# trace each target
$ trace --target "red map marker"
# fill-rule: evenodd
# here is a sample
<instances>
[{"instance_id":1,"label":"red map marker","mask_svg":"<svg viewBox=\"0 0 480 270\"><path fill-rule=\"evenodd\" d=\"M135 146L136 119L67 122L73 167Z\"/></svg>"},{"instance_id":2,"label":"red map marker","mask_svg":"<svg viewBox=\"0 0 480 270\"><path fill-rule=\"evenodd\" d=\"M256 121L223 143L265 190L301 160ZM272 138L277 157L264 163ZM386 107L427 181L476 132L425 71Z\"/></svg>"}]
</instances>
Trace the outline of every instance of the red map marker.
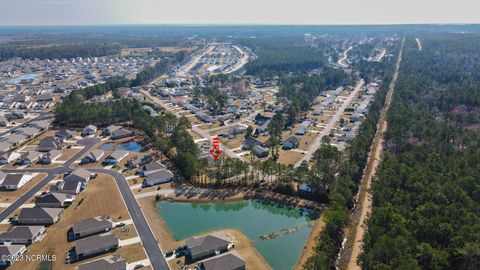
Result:
<instances>
[{"instance_id":1,"label":"red map marker","mask_svg":"<svg viewBox=\"0 0 480 270\"><path fill-rule=\"evenodd\" d=\"M214 159L214 160L218 160L222 153L222 151L219 146L219 140L216 136L214 139L213 137L213 147L210 151L210 153Z\"/></svg>"}]
</instances>

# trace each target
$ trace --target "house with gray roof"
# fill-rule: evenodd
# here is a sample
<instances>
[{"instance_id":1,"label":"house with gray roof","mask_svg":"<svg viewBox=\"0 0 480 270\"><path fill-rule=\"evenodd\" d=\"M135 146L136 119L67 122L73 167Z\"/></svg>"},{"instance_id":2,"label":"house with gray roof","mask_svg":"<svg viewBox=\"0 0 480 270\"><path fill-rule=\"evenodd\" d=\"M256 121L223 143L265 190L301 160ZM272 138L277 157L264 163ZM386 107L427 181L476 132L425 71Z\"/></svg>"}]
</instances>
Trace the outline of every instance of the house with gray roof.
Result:
<instances>
[{"instance_id":1,"label":"house with gray roof","mask_svg":"<svg viewBox=\"0 0 480 270\"><path fill-rule=\"evenodd\" d=\"M34 151L29 151L24 153L23 153L17 161L16 164L19 165L29 165L34 163L39 160L42 155L40 152Z\"/></svg>"},{"instance_id":2,"label":"house with gray roof","mask_svg":"<svg viewBox=\"0 0 480 270\"><path fill-rule=\"evenodd\" d=\"M17 224L28 225L38 225L36 224L45 225L50 225L55 223L59 221L60 217L63 213L63 208L46 208L34 207L32 208L22 208L16 220Z\"/></svg>"},{"instance_id":3,"label":"house with gray roof","mask_svg":"<svg viewBox=\"0 0 480 270\"><path fill-rule=\"evenodd\" d=\"M74 181L87 182L95 177L95 174L88 170L81 168L77 168L67 175L65 176L63 180L66 181Z\"/></svg>"},{"instance_id":4,"label":"house with gray roof","mask_svg":"<svg viewBox=\"0 0 480 270\"><path fill-rule=\"evenodd\" d=\"M121 128L116 130L111 133L111 139L114 140L130 137L134 135L135 134L131 131L124 128Z\"/></svg>"},{"instance_id":5,"label":"house with gray roof","mask_svg":"<svg viewBox=\"0 0 480 270\"><path fill-rule=\"evenodd\" d=\"M48 152L52 150L61 150L62 148L62 144L63 144L61 139L57 137L49 136L50 137L46 137L41 140L37 148L38 151L41 152Z\"/></svg>"},{"instance_id":6,"label":"house with gray roof","mask_svg":"<svg viewBox=\"0 0 480 270\"><path fill-rule=\"evenodd\" d=\"M282 149L287 150L293 149L298 147L299 141L298 143L298 138L297 138L293 136L289 136L283 143Z\"/></svg>"},{"instance_id":7,"label":"house with gray roof","mask_svg":"<svg viewBox=\"0 0 480 270\"><path fill-rule=\"evenodd\" d=\"M76 132L71 130L66 129L62 129L55 132L55 136L63 141L67 140L68 139L73 138L76 134Z\"/></svg>"},{"instance_id":8,"label":"house with gray roof","mask_svg":"<svg viewBox=\"0 0 480 270\"><path fill-rule=\"evenodd\" d=\"M263 147L259 145L254 145L252 149L252 152L256 157L261 158L267 157L269 155L269 151L268 149Z\"/></svg>"},{"instance_id":9,"label":"house with gray roof","mask_svg":"<svg viewBox=\"0 0 480 270\"><path fill-rule=\"evenodd\" d=\"M26 247L23 245L7 245L5 246L0 246L0 267L7 266L5 267L11 266L14 262L15 264L15 260L11 260L8 258L14 258L19 257L24 253L26 252Z\"/></svg>"},{"instance_id":10,"label":"house with gray roof","mask_svg":"<svg viewBox=\"0 0 480 270\"><path fill-rule=\"evenodd\" d=\"M6 232L0 234L0 244L6 245L7 244L15 244L28 245L34 243L45 231L45 226L13 226Z\"/></svg>"},{"instance_id":11,"label":"house with gray roof","mask_svg":"<svg viewBox=\"0 0 480 270\"><path fill-rule=\"evenodd\" d=\"M151 162L152 158L150 155L144 154L139 154L133 158L128 160L125 166L130 169L136 168L143 165L148 163Z\"/></svg>"},{"instance_id":12,"label":"house with gray roof","mask_svg":"<svg viewBox=\"0 0 480 270\"><path fill-rule=\"evenodd\" d=\"M75 260L80 260L105 253L116 250L119 246L119 241L117 237L112 233L108 232L103 234L97 235L82 239L76 241L72 256L71 257Z\"/></svg>"},{"instance_id":13,"label":"house with gray roof","mask_svg":"<svg viewBox=\"0 0 480 270\"><path fill-rule=\"evenodd\" d=\"M228 251L232 243L223 233L218 233L214 235L208 235L200 237L193 237L187 240L186 244L187 248L187 252L186 257L193 261L205 258L210 257L223 252Z\"/></svg>"},{"instance_id":14,"label":"house with gray roof","mask_svg":"<svg viewBox=\"0 0 480 270\"><path fill-rule=\"evenodd\" d=\"M28 138L32 138L39 134L40 132L40 130L36 128L27 126L28 127L22 127L14 131L15 134L20 134L25 136Z\"/></svg>"},{"instance_id":15,"label":"house with gray roof","mask_svg":"<svg viewBox=\"0 0 480 270\"><path fill-rule=\"evenodd\" d=\"M97 127L93 125L87 125L82 131L82 135L84 136L95 135L95 134L97 131Z\"/></svg>"},{"instance_id":16,"label":"house with gray roof","mask_svg":"<svg viewBox=\"0 0 480 270\"><path fill-rule=\"evenodd\" d=\"M5 137L3 137L0 141L6 142L14 146L21 144L27 140L28 139L27 136L26 136L22 134L10 134L9 136Z\"/></svg>"},{"instance_id":17,"label":"house with gray roof","mask_svg":"<svg viewBox=\"0 0 480 270\"><path fill-rule=\"evenodd\" d=\"M14 151L8 152L8 151L6 152L1 152L0 155L0 165L2 165L10 163L16 160L21 156L20 153Z\"/></svg>"},{"instance_id":18,"label":"house with gray roof","mask_svg":"<svg viewBox=\"0 0 480 270\"><path fill-rule=\"evenodd\" d=\"M197 263L197 269L202 270L245 270L246 268L244 259L240 255L237 251L229 251L229 252L201 261Z\"/></svg>"},{"instance_id":19,"label":"house with gray roof","mask_svg":"<svg viewBox=\"0 0 480 270\"><path fill-rule=\"evenodd\" d=\"M47 192L49 193L42 194L35 199L35 207L56 208L65 208L72 204L75 200L75 196L73 195L55 192Z\"/></svg>"},{"instance_id":20,"label":"house with gray roof","mask_svg":"<svg viewBox=\"0 0 480 270\"><path fill-rule=\"evenodd\" d=\"M145 178L143 184L145 186L152 186L172 181L174 178L174 174L169 170L163 170L147 175Z\"/></svg>"},{"instance_id":21,"label":"house with gray roof","mask_svg":"<svg viewBox=\"0 0 480 270\"><path fill-rule=\"evenodd\" d=\"M48 130L51 124L51 121L49 120L42 120L40 121L35 121L30 123L29 126L36 128L42 131L47 130Z\"/></svg>"},{"instance_id":22,"label":"house with gray roof","mask_svg":"<svg viewBox=\"0 0 480 270\"><path fill-rule=\"evenodd\" d=\"M82 264L80 264L78 270L126 270L127 268L127 262L122 257L114 255L110 255L99 259Z\"/></svg>"},{"instance_id":23,"label":"house with gray roof","mask_svg":"<svg viewBox=\"0 0 480 270\"><path fill-rule=\"evenodd\" d=\"M113 132L122 128L122 126L112 125L111 125L107 127L102 130L102 135L105 136L110 136Z\"/></svg>"},{"instance_id":24,"label":"house with gray roof","mask_svg":"<svg viewBox=\"0 0 480 270\"><path fill-rule=\"evenodd\" d=\"M139 175L143 176L143 177L159 172L167 169L167 167L163 164L157 161L152 161L146 164L145 164L139 168Z\"/></svg>"},{"instance_id":25,"label":"house with gray roof","mask_svg":"<svg viewBox=\"0 0 480 270\"><path fill-rule=\"evenodd\" d=\"M100 149L94 149L85 155L81 160L81 164L85 164L98 162L103 156L104 155L104 151Z\"/></svg>"},{"instance_id":26,"label":"house with gray roof","mask_svg":"<svg viewBox=\"0 0 480 270\"><path fill-rule=\"evenodd\" d=\"M105 158L104 163L106 165L112 165L120 163L124 158L128 156L129 152L127 151L120 150L116 150L111 154L109 155Z\"/></svg>"},{"instance_id":27,"label":"house with gray roof","mask_svg":"<svg viewBox=\"0 0 480 270\"><path fill-rule=\"evenodd\" d=\"M5 140L3 141L0 140L0 152L6 152L10 150L12 147L13 149L13 144Z\"/></svg>"},{"instance_id":28,"label":"house with gray roof","mask_svg":"<svg viewBox=\"0 0 480 270\"><path fill-rule=\"evenodd\" d=\"M73 236L68 238L78 239L94 235L96 234L108 232L114 228L113 222L109 219L105 217L99 216L90 218L84 219L73 223L71 230L71 236Z\"/></svg>"},{"instance_id":29,"label":"house with gray roof","mask_svg":"<svg viewBox=\"0 0 480 270\"><path fill-rule=\"evenodd\" d=\"M46 165L50 164L55 161L64 154L63 153L61 150L50 150L49 152L45 154L39 159L38 163Z\"/></svg>"},{"instance_id":30,"label":"house with gray roof","mask_svg":"<svg viewBox=\"0 0 480 270\"><path fill-rule=\"evenodd\" d=\"M29 174L20 174L22 173L16 174L6 174L2 172L0 172L0 189L5 190L16 190L20 188L33 179L33 175Z\"/></svg>"},{"instance_id":31,"label":"house with gray roof","mask_svg":"<svg viewBox=\"0 0 480 270\"><path fill-rule=\"evenodd\" d=\"M62 181L59 183L58 184L54 190L55 192L73 195L75 195L79 194L82 190L83 185L82 182L78 181Z\"/></svg>"},{"instance_id":32,"label":"house with gray roof","mask_svg":"<svg viewBox=\"0 0 480 270\"><path fill-rule=\"evenodd\" d=\"M202 121L206 123L212 123L214 121L213 117L202 112L197 112L196 115L197 118Z\"/></svg>"}]
</instances>

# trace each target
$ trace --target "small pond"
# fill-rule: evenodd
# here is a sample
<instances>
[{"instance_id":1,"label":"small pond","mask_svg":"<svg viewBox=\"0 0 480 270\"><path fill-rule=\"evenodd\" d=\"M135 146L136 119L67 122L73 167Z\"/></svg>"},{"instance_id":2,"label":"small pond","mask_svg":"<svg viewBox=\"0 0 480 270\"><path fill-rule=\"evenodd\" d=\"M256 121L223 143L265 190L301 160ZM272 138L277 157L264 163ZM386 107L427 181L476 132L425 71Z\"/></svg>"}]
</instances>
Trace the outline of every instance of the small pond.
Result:
<instances>
[{"instance_id":1,"label":"small pond","mask_svg":"<svg viewBox=\"0 0 480 270\"><path fill-rule=\"evenodd\" d=\"M307 212L296 208L289 208L253 200L216 203L182 203L162 201L157 204L157 211L166 224L172 236L176 241L194 236L202 233L225 228L238 229L254 242L256 248L272 268L276 270L289 270L294 267L310 233L312 220ZM263 240L258 237L277 232L278 236L272 239ZM289 234L284 232L290 230Z\"/></svg>"}]
</instances>

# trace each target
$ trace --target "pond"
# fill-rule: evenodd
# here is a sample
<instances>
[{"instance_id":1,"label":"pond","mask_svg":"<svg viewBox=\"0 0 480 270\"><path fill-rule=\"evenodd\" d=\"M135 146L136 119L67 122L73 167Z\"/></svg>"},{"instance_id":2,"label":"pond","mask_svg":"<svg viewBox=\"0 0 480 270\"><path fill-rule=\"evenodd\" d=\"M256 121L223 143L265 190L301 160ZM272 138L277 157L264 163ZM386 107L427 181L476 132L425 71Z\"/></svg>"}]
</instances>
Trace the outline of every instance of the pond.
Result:
<instances>
[{"instance_id":1,"label":"pond","mask_svg":"<svg viewBox=\"0 0 480 270\"><path fill-rule=\"evenodd\" d=\"M166 224L174 240L178 241L187 238L203 233L224 228L231 228L240 230L250 239L254 242L256 248L271 267L276 270L288 270L294 268L311 230L310 225L313 221L307 213L295 208L288 208L253 200L242 201L218 203L183 203L160 201L157 205L157 211ZM278 237L262 241L259 237L270 233L278 233ZM285 234L281 233L282 230L296 228L295 232Z\"/></svg>"},{"instance_id":2,"label":"pond","mask_svg":"<svg viewBox=\"0 0 480 270\"><path fill-rule=\"evenodd\" d=\"M140 143L136 142L127 142L119 145L116 149L118 150L122 150L132 152L137 152L141 151L142 147Z\"/></svg>"},{"instance_id":3,"label":"pond","mask_svg":"<svg viewBox=\"0 0 480 270\"><path fill-rule=\"evenodd\" d=\"M14 84L18 84L23 80L28 80L37 78L40 75L36 73L28 73L14 78L4 79L0 79L0 83L7 83Z\"/></svg>"}]
</instances>

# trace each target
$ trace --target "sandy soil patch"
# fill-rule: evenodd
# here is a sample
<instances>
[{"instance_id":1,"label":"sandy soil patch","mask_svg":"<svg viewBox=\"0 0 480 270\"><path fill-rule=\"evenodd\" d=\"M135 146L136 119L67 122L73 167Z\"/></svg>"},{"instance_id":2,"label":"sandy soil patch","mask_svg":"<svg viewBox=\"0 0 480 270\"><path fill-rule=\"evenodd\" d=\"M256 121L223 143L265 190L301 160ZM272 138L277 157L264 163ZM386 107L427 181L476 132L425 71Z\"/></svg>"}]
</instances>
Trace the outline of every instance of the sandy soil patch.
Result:
<instances>
[{"instance_id":1,"label":"sandy soil patch","mask_svg":"<svg viewBox=\"0 0 480 270\"><path fill-rule=\"evenodd\" d=\"M148 220L153 232L157 239L161 239L160 244L163 250L168 251L184 245L187 239L176 241L174 240L169 232L166 224L160 217L156 211L154 198L150 197L151 198L144 198L139 200L140 205ZM225 229L226 230L221 230L234 240L236 244L235 250L243 257L246 263L247 269L256 269L260 270L267 269L271 269L260 254L256 250L252 241L247 238L244 234L237 230ZM184 263L184 258L179 258L168 262L173 269L178 269L178 266ZM203 234L204 235L211 233L211 232Z\"/></svg>"},{"instance_id":2,"label":"sandy soil patch","mask_svg":"<svg viewBox=\"0 0 480 270\"><path fill-rule=\"evenodd\" d=\"M282 164L294 164L302 157L302 153L291 151L280 150L280 155L278 160L276 161Z\"/></svg>"}]
</instances>

